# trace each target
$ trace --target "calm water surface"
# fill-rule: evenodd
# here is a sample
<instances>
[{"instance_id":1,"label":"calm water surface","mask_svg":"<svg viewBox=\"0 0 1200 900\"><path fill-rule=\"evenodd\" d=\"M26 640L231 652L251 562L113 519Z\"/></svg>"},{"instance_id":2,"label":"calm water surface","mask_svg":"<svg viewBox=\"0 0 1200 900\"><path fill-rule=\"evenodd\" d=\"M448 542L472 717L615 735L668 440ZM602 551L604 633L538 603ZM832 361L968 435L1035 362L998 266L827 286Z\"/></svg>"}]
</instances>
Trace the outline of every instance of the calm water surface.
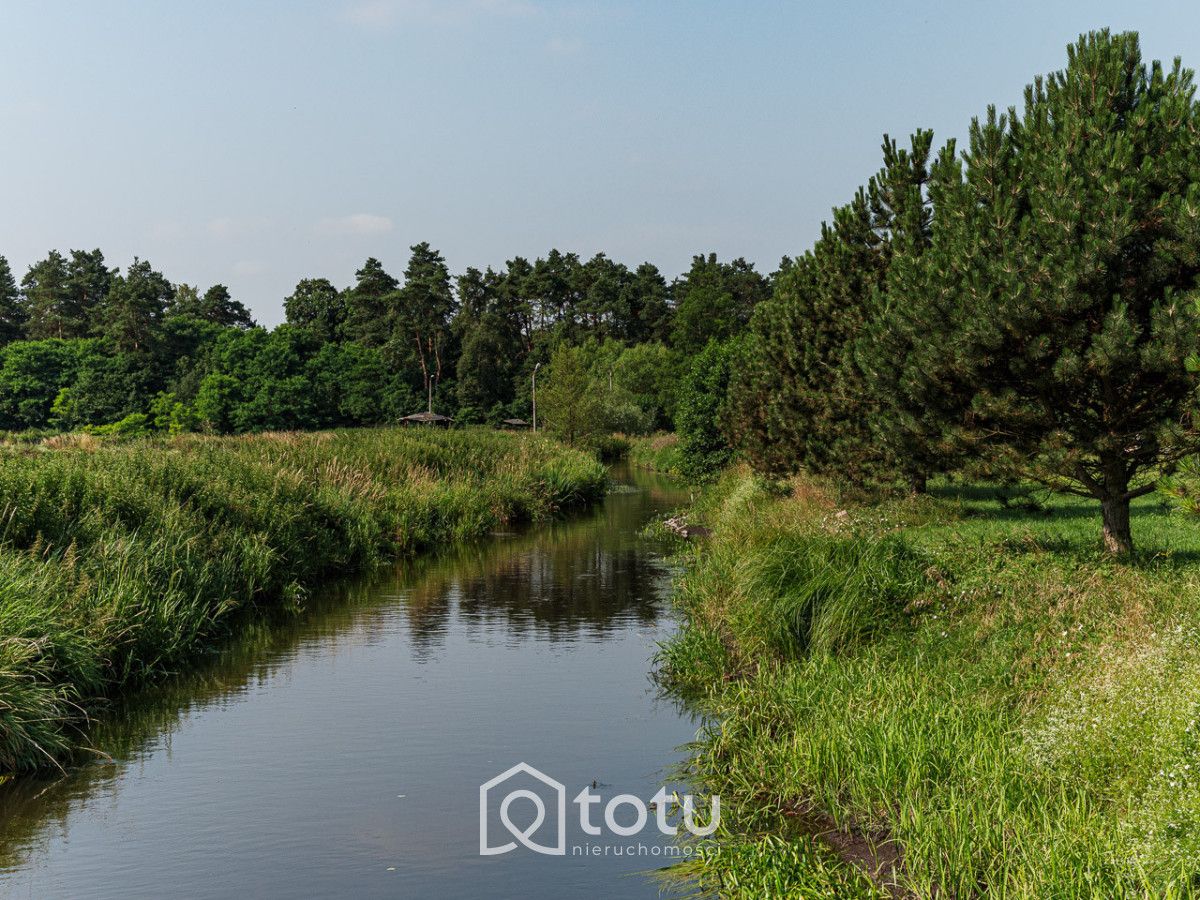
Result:
<instances>
[{"instance_id":1,"label":"calm water surface","mask_svg":"<svg viewBox=\"0 0 1200 900\"><path fill-rule=\"evenodd\" d=\"M655 547L637 534L650 518L679 504L681 494L667 482L619 468L618 488L592 516L525 535L508 535L450 557L388 571L327 591L303 619L280 626L258 625L199 672L164 685L111 712L93 740L110 757L53 780L20 781L0 787L0 895L35 898L298 897L657 897L659 888L645 873L665 865L661 856L541 856L523 848L501 856L479 856L479 785L518 762L526 761L566 785L568 800L594 780L603 799L623 792L650 799L697 725L669 699L659 697L648 677L654 647L672 628L666 601L667 573ZM569 804L567 843L668 845L652 825L634 839L584 837ZM531 818L517 803L511 816L521 826Z\"/></svg>"}]
</instances>

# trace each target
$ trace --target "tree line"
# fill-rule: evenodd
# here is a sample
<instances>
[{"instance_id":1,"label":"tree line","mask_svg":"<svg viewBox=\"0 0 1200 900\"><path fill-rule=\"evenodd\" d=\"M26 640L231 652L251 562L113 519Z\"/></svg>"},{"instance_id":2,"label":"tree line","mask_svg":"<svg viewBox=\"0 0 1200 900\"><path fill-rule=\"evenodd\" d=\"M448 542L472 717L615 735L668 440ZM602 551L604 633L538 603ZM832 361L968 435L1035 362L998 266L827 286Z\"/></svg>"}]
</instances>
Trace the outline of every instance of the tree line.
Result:
<instances>
[{"instance_id":1,"label":"tree line","mask_svg":"<svg viewBox=\"0 0 1200 900\"><path fill-rule=\"evenodd\" d=\"M745 261L698 254L687 273L670 282L649 262L633 270L600 254L587 260L558 251L452 277L442 256L427 244L415 245L401 278L370 258L343 289L322 278L304 279L284 302L288 322L270 331L258 327L226 288L173 285L143 260L112 271L99 251L51 252L18 282L0 257L0 428L144 427L225 431L382 424L430 406L465 423L532 417L532 376L541 369L545 418L567 439L583 443L607 431L677 427L687 469L696 474L740 455L768 473L807 471L859 486L895 486L923 492L931 476L960 471L1033 482L1100 501L1105 545L1116 554L1131 550L1130 504L1200 450L1194 415L1200 368L1200 113L1190 69L1143 60L1136 33L1082 35L1068 50L1067 67L1027 86L1022 109L990 107L970 124L965 149L919 128L904 144L884 136L881 168L825 223L813 247L766 277Z\"/></svg>"},{"instance_id":2,"label":"tree line","mask_svg":"<svg viewBox=\"0 0 1200 900\"><path fill-rule=\"evenodd\" d=\"M173 284L147 261L135 259L124 271L109 267L101 251L50 252L18 280L0 256L0 429L208 430L220 433L381 424L430 408L469 424L532 417L531 375L560 348L570 348L588 375L587 433L614 428L633 431L672 427L674 384L692 353L744 330L756 305L771 294L770 279L744 260L719 261L715 254L696 255L688 272L670 282L649 262L632 269L601 254L588 259L556 250L539 259L512 258L501 271L471 268L453 278L442 255L426 243L415 244L403 273L392 275L377 258L366 259L350 286L339 288L326 278L304 278L284 301L286 323L270 330L256 326L246 308L220 283L202 291L190 284Z\"/></svg>"},{"instance_id":3,"label":"tree line","mask_svg":"<svg viewBox=\"0 0 1200 900\"><path fill-rule=\"evenodd\" d=\"M1200 448L1194 415L1200 362L1200 114L1191 70L1142 60L1137 34L1087 33L1068 49L1067 67L1027 86L1022 110L989 108L971 124L963 153L952 140L936 148L932 132L918 129L905 145L884 136L882 168L826 223L812 250L782 265L770 299L756 307L748 330L713 353L707 363L713 390L724 390L714 453L736 447L761 469L774 472L805 470L859 484L903 484L922 492L930 476L968 467L992 475L1024 479L1100 501L1107 549L1120 554L1131 550L1130 503ZM712 421L693 429L692 440L713 439Z\"/></svg>"}]
</instances>

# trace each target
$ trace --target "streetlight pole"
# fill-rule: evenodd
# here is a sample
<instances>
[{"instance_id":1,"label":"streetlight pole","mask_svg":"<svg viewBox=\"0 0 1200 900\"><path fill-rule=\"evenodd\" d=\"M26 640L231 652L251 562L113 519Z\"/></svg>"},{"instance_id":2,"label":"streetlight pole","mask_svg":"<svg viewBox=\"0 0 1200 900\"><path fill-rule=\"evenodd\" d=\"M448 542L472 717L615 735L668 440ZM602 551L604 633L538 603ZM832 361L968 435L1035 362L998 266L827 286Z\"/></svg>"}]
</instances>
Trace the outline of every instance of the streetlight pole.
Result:
<instances>
[{"instance_id":1,"label":"streetlight pole","mask_svg":"<svg viewBox=\"0 0 1200 900\"><path fill-rule=\"evenodd\" d=\"M536 434L537 428L536 386L536 376L542 362L538 362L535 366L532 375L532 432Z\"/></svg>"}]
</instances>

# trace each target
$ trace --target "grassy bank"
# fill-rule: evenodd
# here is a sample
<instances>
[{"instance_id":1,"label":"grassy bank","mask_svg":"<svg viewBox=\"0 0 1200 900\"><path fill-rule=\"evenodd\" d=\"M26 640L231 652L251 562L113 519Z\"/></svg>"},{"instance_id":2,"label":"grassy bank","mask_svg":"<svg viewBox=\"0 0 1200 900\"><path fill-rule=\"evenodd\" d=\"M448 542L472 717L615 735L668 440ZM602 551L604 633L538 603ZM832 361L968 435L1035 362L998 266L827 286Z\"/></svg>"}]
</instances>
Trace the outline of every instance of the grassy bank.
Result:
<instances>
[{"instance_id":1,"label":"grassy bank","mask_svg":"<svg viewBox=\"0 0 1200 900\"><path fill-rule=\"evenodd\" d=\"M831 863L831 851L812 834L834 826L864 845L894 841L904 855L894 880L918 897L1192 897L1200 889L1200 526L1147 497L1135 506L1134 525L1142 550L1135 563L1114 563L1099 548L1096 510L1084 500L1011 496L993 489L943 486L928 498L844 510L818 489L797 481L783 497L744 473L734 473L709 492L694 514L715 529L707 545L693 551L677 595L688 625L663 655L663 677L696 696L716 715L693 760L698 779L722 797L728 852L715 857L698 873L702 882L730 896L873 896L877 889L850 867Z\"/></svg>"},{"instance_id":2,"label":"grassy bank","mask_svg":"<svg viewBox=\"0 0 1200 900\"><path fill-rule=\"evenodd\" d=\"M282 433L232 438L185 437L108 445L77 436L53 439L40 446L0 450L0 773L52 765L78 750L87 716L114 690L169 671L229 628L235 611L246 608L301 608L308 589L328 575L356 570L388 558L481 536L502 525L545 518L603 495L607 474L594 458L538 437L481 431L421 432L382 429L325 433Z\"/></svg>"},{"instance_id":3,"label":"grassy bank","mask_svg":"<svg viewBox=\"0 0 1200 900\"><path fill-rule=\"evenodd\" d=\"M677 477L683 477L682 462L678 436L673 433L657 433L649 436L630 438L627 457L632 464L643 469Z\"/></svg>"}]
</instances>

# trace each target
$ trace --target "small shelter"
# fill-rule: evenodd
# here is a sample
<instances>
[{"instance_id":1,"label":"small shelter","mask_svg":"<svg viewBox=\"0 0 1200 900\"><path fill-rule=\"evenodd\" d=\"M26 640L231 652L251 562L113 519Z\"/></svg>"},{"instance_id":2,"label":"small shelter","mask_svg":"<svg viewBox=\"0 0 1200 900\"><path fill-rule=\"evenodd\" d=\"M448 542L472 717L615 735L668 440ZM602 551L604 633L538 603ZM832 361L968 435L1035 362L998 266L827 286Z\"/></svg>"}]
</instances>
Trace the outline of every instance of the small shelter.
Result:
<instances>
[{"instance_id":1,"label":"small shelter","mask_svg":"<svg viewBox=\"0 0 1200 900\"><path fill-rule=\"evenodd\" d=\"M520 418L510 418L502 421L502 426L508 430L516 430L525 429L530 427L530 423Z\"/></svg>"},{"instance_id":2,"label":"small shelter","mask_svg":"<svg viewBox=\"0 0 1200 900\"><path fill-rule=\"evenodd\" d=\"M417 426L432 426L449 427L453 420L449 417L435 413L426 411L403 417L400 422L404 427Z\"/></svg>"}]
</instances>

